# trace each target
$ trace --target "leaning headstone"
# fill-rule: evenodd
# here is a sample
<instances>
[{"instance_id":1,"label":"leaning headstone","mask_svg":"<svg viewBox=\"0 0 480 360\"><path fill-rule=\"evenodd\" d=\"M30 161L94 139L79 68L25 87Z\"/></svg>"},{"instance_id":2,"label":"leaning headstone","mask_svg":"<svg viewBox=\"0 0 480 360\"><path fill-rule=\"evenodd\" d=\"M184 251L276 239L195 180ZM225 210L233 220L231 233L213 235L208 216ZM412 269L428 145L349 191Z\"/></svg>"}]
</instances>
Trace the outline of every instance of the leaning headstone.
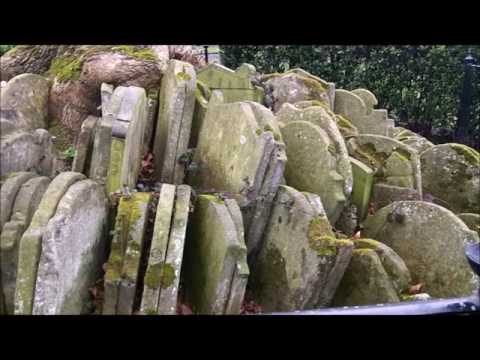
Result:
<instances>
[{"instance_id":1,"label":"leaning headstone","mask_svg":"<svg viewBox=\"0 0 480 360\"><path fill-rule=\"evenodd\" d=\"M330 222L335 223L339 217L351 192L352 181L351 174L347 181L341 173L348 173L348 169L338 166L338 155L335 144L324 130L311 122L305 121L292 121L281 127L282 135L286 145L287 162L285 172L285 177L287 184L301 191L311 192L320 196Z\"/></svg>"},{"instance_id":2,"label":"leaning headstone","mask_svg":"<svg viewBox=\"0 0 480 360\"><path fill-rule=\"evenodd\" d=\"M378 254L373 249L355 249L348 267L346 271L335 295L333 306L337 307L342 306L353 306L377 304L392 303L399 303L400 299L394 288L389 276L383 266Z\"/></svg>"},{"instance_id":3,"label":"leaning headstone","mask_svg":"<svg viewBox=\"0 0 480 360\"><path fill-rule=\"evenodd\" d=\"M85 179L83 174L72 172L62 172L51 181L41 200L39 205L33 216L29 226L20 240L18 254L18 263L15 296L15 314L32 314L35 287L38 267L42 249L42 239L49 220L54 216L58 204L71 185L78 181Z\"/></svg>"},{"instance_id":4,"label":"leaning headstone","mask_svg":"<svg viewBox=\"0 0 480 360\"><path fill-rule=\"evenodd\" d=\"M199 314L238 314L240 310L240 305L243 300L248 272L248 267L246 263L247 251L242 237L240 209L235 201L226 203L215 195L201 195L197 198L189 229L185 252L185 291L187 303L191 305L193 312Z\"/></svg>"},{"instance_id":5,"label":"leaning headstone","mask_svg":"<svg viewBox=\"0 0 480 360\"><path fill-rule=\"evenodd\" d=\"M214 63L198 71L198 79L212 90L220 90L222 93L226 103L229 103L241 101L252 101L260 103L263 103L264 92L262 88L253 84L251 78L256 72L255 67L249 64L243 64L234 71L222 65Z\"/></svg>"},{"instance_id":6,"label":"leaning headstone","mask_svg":"<svg viewBox=\"0 0 480 360\"><path fill-rule=\"evenodd\" d=\"M462 213L457 215L467 226L470 229L477 232L480 237L480 214L470 213Z\"/></svg>"},{"instance_id":7,"label":"leaning headstone","mask_svg":"<svg viewBox=\"0 0 480 360\"><path fill-rule=\"evenodd\" d=\"M194 112L192 122L191 132L190 139L189 148L196 148L199 134L203 124L207 109L209 100L211 96L211 90L207 86L197 79L196 85L195 96L195 101Z\"/></svg>"},{"instance_id":8,"label":"leaning headstone","mask_svg":"<svg viewBox=\"0 0 480 360\"><path fill-rule=\"evenodd\" d=\"M49 177L33 177L24 183L21 187L16 197L10 221L5 224L1 233L0 244L0 272L2 280L7 313L13 314L13 306L17 268L19 242L22 236L24 231L28 226L34 213L38 207L41 200L50 182Z\"/></svg>"},{"instance_id":9,"label":"leaning headstone","mask_svg":"<svg viewBox=\"0 0 480 360\"><path fill-rule=\"evenodd\" d=\"M106 185L110 161L110 154L112 146L112 124L107 119L103 118L97 121L92 147L88 174L90 178L98 182L102 185Z\"/></svg>"},{"instance_id":10,"label":"leaning headstone","mask_svg":"<svg viewBox=\"0 0 480 360\"><path fill-rule=\"evenodd\" d=\"M442 205L457 213L467 212L480 213L480 154L474 149L462 144L443 144L432 147L421 154L422 181L424 192L431 195L435 198L442 200Z\"/></svg>"},{"instance_id":11,"label":"leaning headstone","mask_svg":"<svg viewBox=\"0 0 480 360\"><path fill-rule=\"evenodd\" d=\"M374 183L383 183L389 185L405 187L416 189L422 197L422 181L419 156L415 150L400 142L389 137L377 135L364 135L366 134L351 138L347 142L347 147L350 155L363 163L373 169L375 173Z\"/></svg>"},{"instance_id":12,"label":"leaning headstone","mask_svg":"<svg viewBox=\"0 0 480 360\"><path fill-rule=\"evenodd\" d=\"M105 236L104 230L107 214L106 204L107 202L103 187L92 180L88 179L74 183L67 191L58 204L55 214L49 221L42 238L42 248L38 268L33 309L33 315L78 315L87 311L87 302L89 298L89 288L93 286L100 272L103 259L105 246L104 242Z\"/></svg>"},{"instance_id":13,"label":"leaning headstone","mask_svg":"<svg viewBox=\"0 0 480 360\"><path fill-rule=\"evenodd\" d=\"M260 252L255 269L252 273L251 286L255 299L261 304L264 311L286 311L306 309L327 306L331 301L350 259L354 244L348 240L336 240L333 231L324 211L319 196L312 194L302 193L288 186L280 186L274 204L268 226L266 230L265 242Z\"/></svg>"},{"instance_id":14,"label":"leaning headstone","mask_svg":"<svg viewBox=\"0 0 480 360\"><path fill-rule=\"evenodd\" d=\"M158 311L159 314L170 314L172 315L176 313L178 292L183 255L185 243L185 238L188 219L190 210L191 188L187 185L179 185L176 190L176 195L174 212L172 222L166 255L160 282L163 286L159 296Z\"/></svg>"},{"instance_id":15,"label":"leaning headstone","mask_svg":"<svg viewBox=\"0 0 480 360\"><path fill-rule=\"evenodd\" d=\"M387 205L396 201L418 201L423 200L417 190L410 188L384 184L375 184L373 187L373 197L372 195L373 210L376 211L381 208Z\"/></svg>"},{"instance_id":16,"label":"leaning headstone","mask_svg":"<svg viewBox=\"0 0 480 360\"><path fill-rule=\"evenodd\" d=\"M171 59L168 64L168 67L162 79L159 101L160 105L158 112L158 117L153 150L155 165L155 175L162 183L178 184L182 184L185 174L184 164L179 161L182 156L187 152L189 142L195 103L195 92L196 74L192 65L188 63Z\"/></svg>"},{"instance_id":17,"label":"leaning headstone","mask_svg":"<svg viewBox=\"0 0 480 360\"><path fill-rule=\"evenodd\" d=\"M470 295L478 286L478 281L471 269L464 254L464 246L469 243L475 243L479 241L478 235L472 231L452 212L435 204L419 201L400 201L391 204L381 209L371 216L367 217L365 224L364 235L381 241L394 250L404 261L410 271L414 283L425 283L425 291L434 297L456 297Z\"/></svg>"},{"instance_id":18,"label":"leaning headstone","mask_svg":"<svg viewBox=\"0 0 480 360\"><path fill-rule=\"evenodd\" d=\"M388 119L387 110L381 109L379 110L372 108L378 103L374 94L365 89L359 89L351 91L340 89L335 90L335 101L334 112L348 119L358 130L360 134L372 134L386 136L392 135L394 125L392 120Z\"/></svg>"},{"instance_id":19,"label":"leaning headstone","mask_svg":"<svg viewBox=\"0 0 480 360\"><path fill-rule=\"evenodd\" d=\"M18 172L10 175L6 180L2 186L0 190L0 231L2 230L4 225L11 217L14 204L17 194L23 184L32 178L36 176L36 174L32 172Z\"/></svg>"},{"instance_id":20,"label":"leaning headstone","mask_svg":"<svg viewBox=\"0 0 480 360\"><path fill-rule=\"evenodd\" d=\"M366 217L369 208L374 178L374 171L369 167L360 161L350 156L351 167L352 165L353 181L353 188L351 198L352 203L356 206L358 218L362 220Z\"/></svg>"},{"instance_id":21,"label":"leaning headstone","mask_svg":"<svg viewBox=\"0 0 480 360\"><path fill-rule=\"evenodd\" d=\"M420 154L425 151L434 146L434 144L425 138L417 136L409 136L407 137L403 137L396 140L398 140L414 149Z\"/></svg>"},{"instance_id":22,"label":"leaning headstone","mask_svg":"<svg viewBox=\"0 0 480 360\"><path fill-rule=\"evenodd\" d=\"M323 103L330 109L332 102L330 97L333 92L329 90L333 85L300 69L293 69L281 74L272 74L264 76L264 84L266 88L270 90L273 102L273 110L276 112L281 108L283 104L288 103L292 104L302 101L315 100Z\"/></svg>"},{"instance_id":23,"label":"leaning headstone","mask_svg":"<svg viewBox=\"0 0 480 360\"><path fill-rule=\"evenodd\" d=\"M75 156L72 165L72 171L84 173L88 176L90 158L92 153L93 141L95 134L95 127L99 118L92 116L88 116L83 122L81 128L77 141L75 148Z\"/></svg>"},{"instance_id":24,"label":"leaning headstone","mask_svg":"<svg viewBox=\"0 0 480 360\"><path fill-rule=\"evenodd\" d=\"M150 148L152 141L153 134L155 127L158 114L159 89L150 89L147 94L148 101L147 102L148 109L147 112L147 119L145 129L144 141L142 153L145 154L150 151Z\"/></svg>"},{"instance_id":25,"label":"leaning headstone","mask_svg":"<svg viewBox=\"0 0 480 360\"><path fill-rule=\"evenodd\" d=\"M148 213L148 207L151 197L151 193L135 193L128 197L122 197L119 202L114 231L109 257L106 267L106 271L104 283L105 290L103 310L103 314L122 314L127 315L132 314L137 286L141 255L142 257L144 238Z\"/></svg>"},{"instance_id":26,"label":"leaning headstone","mask_svg":"<svg viewBox=\"0 0 480 360\"><path fill-rule=\"evenodd\" d=\"M46 78L36 74L21 74L9 80L6 86L1 89L0 104L1 112L11 110L16 113L15 120L15 125L26 130L34 130L40 128L46 128L48 110L49 84Z\"/></svg>"},{"instance_id":27,"label":"leaning headstone","mask_svg":"<svg viewBox=\"0 0 480 360\"><path fill-rule=\"evenodd\" d=\"M0 143L1 162L0 163L0 177L3 177L12 172L27 171L34 171L41 175L51 176L54 172L56 155L51 135L45 129L38 129L34 131L28 131L21 130L2 135Z\"/></svg>"},{"instance_id":28,"label":"leaning headstone","mask_svg":"<svg viewBox=\"0 0 480 360\"><path fill-rule=\"evenodd\" d=\"M175 186L168 184L162 184L157 207L153 233L148 263L144 279L144 288L142 298L141 309L142 313L149 315L158 314L158 305L161 291L165 285L162 281L171 269L166 266L167 247L169 242L169 238L175 199Z\"/></svg>"}]
</instances>

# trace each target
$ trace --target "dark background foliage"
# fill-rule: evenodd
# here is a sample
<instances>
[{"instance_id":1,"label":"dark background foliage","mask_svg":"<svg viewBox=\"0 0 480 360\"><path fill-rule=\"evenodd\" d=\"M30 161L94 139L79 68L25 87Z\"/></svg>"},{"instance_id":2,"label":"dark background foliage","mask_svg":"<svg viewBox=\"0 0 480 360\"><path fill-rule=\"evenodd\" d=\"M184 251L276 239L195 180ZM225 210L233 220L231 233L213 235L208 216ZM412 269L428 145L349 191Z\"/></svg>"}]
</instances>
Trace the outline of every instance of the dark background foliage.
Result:
<instances>
[{"instance_id":1,"label":"dark background foliage","mask_svg":"<svg viewBox=\"0 0 480 360\"><path fill-rule=\"evenodd\" d=\"M337 87L352 90L360 87L369 89L376 95L379 102L378 108L385 108L403 125L425 136L435 139L436 134L441 134L442 140L448 140L455 127L464 73L463 61L470 47L477 62L480 58L480 46L452 45L406 46L376 46L346 45L306 46L298 45L276 46L222 46L223 63L228 67L235 68L245 62L255 65L258 71L263 73L282 72L291 68L299 67L330 82L335 82ZM477 70L477 75L474 79L474 102L470 116L471 124L472 145L478 142L480 131L480 70Z\"/></svg>"}]
</instances>

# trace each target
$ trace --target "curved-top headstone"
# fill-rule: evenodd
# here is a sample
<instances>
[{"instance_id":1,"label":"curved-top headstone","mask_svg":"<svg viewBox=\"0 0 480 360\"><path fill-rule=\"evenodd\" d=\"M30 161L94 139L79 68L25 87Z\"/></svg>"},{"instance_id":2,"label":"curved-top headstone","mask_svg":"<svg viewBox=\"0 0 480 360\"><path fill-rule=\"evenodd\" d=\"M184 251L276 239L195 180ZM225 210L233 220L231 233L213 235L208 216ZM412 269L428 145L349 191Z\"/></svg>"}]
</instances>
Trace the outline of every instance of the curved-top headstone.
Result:
<instances>
[{"instance_id":1,"label":"curved-top headstone","mask_svg":"<svg viewBox=\"0 0 480 360\"><path fill-rule=\"evenodd\" d=\"M349 193L344 190L348 187L344 178L339 172L337 164L337 153L334 142L330 138L326 132L319 126L307 121L292 121L281 127L282 134L286 145L287 161L285 173L285 177L287 184L301 191L306 191L319 195L325 208L328 218L331 223L335 223L343 209L351 190L351 184Z\"/></svg>"},{"instance_id":2,"label":"curved-top headstone","mask_svg":"<svg viewBox=\"0 0 480 360\"><path fill-rule=\"evenodd\" d=\"M32 178L36 176L36 174L32 172L18 172L20 173L13 174L8 178L5 181L0 190L0 204L1 208L0 215L0 232L4 225L10 218L14 204L14 202L18 192L23 184Z\"/></svg>"},{"instance_id":3,"label":"curved-top headstone","mask_svg":"<svg viewBox=\"0 0 480 360\"><path fill-rule=\"evenodd\" d=\"M156 177L163 183L178 184L182 184L185 174L185 164L179 161L183 155L187 152L190 136L195 103L196 74L192 65L188 63L172 59L169 61L167 70L163 76L159 98L159 105L158 116L153 149L154 156Z\"/></svg>"},{"instance_id":4,"label":"curved-top headstone","mask_svg":"<svg viewBox=\"0 0 480 360\"><path fill-rule=\"evenodd\" d=\"M378 240L390 247L402 258L410 271L414 283L425 283L425 291L435 297L457 297L470 295L478 286L478 280L469 265L464 253L464 246L469 243L475 243L479 241L478 235L472 231L452 212L438 205L420 201L399 201L386 206L367 218L364 224L364 235Z\"/></svg>"},{"instance_id":5,"label":"curved-top headstone","mask_svg":"<svg viewBox=\"0 0 480 360\"><path fill-rule=\"evenodd\" d=\"M19 249L17 274L15 294L15 314L32 314L33 302L39 260L41 255L42 242L42 238L49 220L54 216L58 204L71 185L78 181L85 179L85 175L74 172L62 172L52 180L44 194L28 228L25 232L20 240Z\"/></svg>"},{"instance_id":6,"label":"curved-top headstone","mask_svg":"<svg viewBox=\"0 0 480 360\"><path fill-rule=\"evenodd\" d=\"M479 235L480 237L480 214L472 213L460 213L462 214L457 214L457 215L471 230L476 231Z\"/></svg>"},{"instance_id":7,"label":"curved-top headstone","mask_svg":"<svg viewBox=\"0 0 480 360\"><path fill-rule=\"evenodd\" d=\"M401 137L397 139L415 150L420 154L426 150L427 150L435 145L434 144L425 138L418 136L409 136L405 137Z\"/></svg>"},{"instance_id":8,"label":"curved-top headstone","mask_svg":"<svg viewBox=\"0 0 480 360\"><path fill-rule=\"evenodd\" d=\"M1 161L0 164L0 178L12 172L25 171L34 171L42 175L50 176L54 171L56 155L51 135L44 129L38 129L34 131L27 131L21 130L9 133L2 137L0 144Z\"/></svg>"},{"instance_id":9,"label":"curved-top headstone","mask_svg":"<svg viewBox=\"0 0 480 360\"><path fill-rule=\"evenodd\" d=\"M350 155L371 168L375 171L375 177L374 181L377 183L384 183L390 185L404 187L409 187L417 190L421 197L422 191L422 182L419 157L416 151L408 146L394 139L384 136L363 134L358 136L350 138L347 142L347 147Z\"/></svg>"},{"instance_id":10,"label":"curved-top headstone","mask_svg":"<svg viewBox=\"0 0 480 360\"><path fill-rule=\"evenodd\" d=\"M17 267L19 242L24 231L29 225L34 212L38 207L42 197L50 182L49 177L33 177L24 183L19 190L15 200L10 221L5 224L1 233L0 246L0 270L3 286L5 302L8 314L13 314L14 305L13 307Z\"/></svg>"},{"instance_id":11,"label":"curved-top headstone","mask_svg":"<svg viewBox=\"0 0 480 360\"><path fill-rule=\"evenodd\" d=\"M277 114L278 121L284 124L294 121L307 121L319 126L321 128L326 132L334 147L334 151L337 163L336 170L344 179L344 192L346 197L348 198L352 191L353 181L351 165L350 164L348 151L344 140L337 126L335 121L329 113L324 108L317 106L309 107L302 110L290 104L284 104Z\"/></svg>"},{"instance_id":12,"label":"curved-top headstone","mask_svg":"<svg viewBox=\"0 0 480 360\"><path fill-rule=\"evenodd\" d=\"M19 75L9 80L5 87L1 88L0 105L1 111L8 110L12 110L16 112L15 121L15 125L22 129L33 130L40 128L46 128L46 124L48 112L49 83L45 78L39 75L26 73Z\"/></svg>"},{"instance_id":13,"label":"curved-top headstone","mask_svg":"<svg viewBox=\"0 0 480 360\"><path fill-rule=\"evenodd\" d=\"M341 115L350 121L358 130L362 134L373 134L386 136L390 136L394 125L392 120L388 119L387 110L381 109L377 110L372 107L376 104L376 98L372 93L364 89L359 89L351 91L340 89L335 90L335 101L334 112Z\"/></svg>"},{"instance_id":14,"label":"curved-top headstone","mask_svg":"<svg viewBox=\"0 0 480 360\"><path fill-rule=\"evenodd\" d=\"M248 100L262 103L264 95L263 89L252 84L251 78L255 73L256 71L254 66L249 64L243 64L234 71L222 65L215 63L213 63L198 71L197 78L212 90L220 90L222 93L226 103L241 101L248 101Z\"/></svg>"},{"instance_id":15,"label":"curved-top headstone","mask_svg":"<svg viewBox=\"0 0 480 360\"><path fill-rule=\"evenodd\" d=\"M429 148L421 154L422 182L425 193L430 195L443 201L442 205L457 213L467 212L480 213L480 154L475 150L465 145L459 144L442 144Z\"/></svg>"},{"instance_id":16,"label":"curved-top headstone","mask_svg":"<svg viewBox=\"0 0 480 360\"><path fill-rule=\"evenodd\" d=\"M331 107L332 104L330 87L333 85L300 69L293 69L281 74L273 74L265 76L266 80L264 84L267 89L271 89L271 95L273 98L273 109L276 113L281 108L284 103L290 103L292 104L300 101L315 100L323 102L327 107Z\"/></svg>"},{"instance_id":17,"label":"curved-top headstone","mask_svg":"<svg viewBox=\"0 0 480 360\"><path fill-rule=\"evenodd\" d=\"M74 315L86 312L89 295L89 288L93 286L100 272L105 248L105 238L104 227L107 215L107 200L102 186L93 180L87 179L75 183L69 188L58 204L55 214L49 221L42 238L42 250L38 267L33 308L33 315L54 315L67 314Z\"/></svg>"},{"instance_id":18,"label":"curved-top headstone","mask_svg":"<svg viewBox=\"0 0 480 360\"><path fill-rule=\"evenodd\" d=\"M251 287L255 297L264 311L287 311L307 309L318 307L327 306L331 301L350 259L354 244L348 240L336 240L331 226L326 216L320 199L318 195L303 193L291 187L281 185L275 199L269 223L265 233L265 242L260 252L255 268L252 272Z\"/></svg>"}]
</instances>

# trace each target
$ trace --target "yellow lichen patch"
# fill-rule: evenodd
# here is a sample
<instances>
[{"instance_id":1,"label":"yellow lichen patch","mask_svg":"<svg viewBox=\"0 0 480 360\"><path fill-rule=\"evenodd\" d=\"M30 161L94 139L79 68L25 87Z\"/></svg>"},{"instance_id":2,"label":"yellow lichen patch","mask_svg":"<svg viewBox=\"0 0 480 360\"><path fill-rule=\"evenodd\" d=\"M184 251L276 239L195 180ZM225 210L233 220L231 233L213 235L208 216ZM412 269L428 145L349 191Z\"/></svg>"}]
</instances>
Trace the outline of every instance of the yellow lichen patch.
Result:
<instances>
[{"instance_id":1,"label":"yellow lichen patch","mask_svg":"<svg viewBox=\"0 0 480 360\"><path fill-rule=\"evenodd\" d=\"M137 48L136 46L126 45L121 45L119 46L112 47L113 52L114 51L118 51L126 55L137 59L151 61L157 61L158 59L156 53L150 48Z\"/></svg>"},{"instance_id":2,"label":"yellow lichen patch","mask_svg":"<svg viewBox=\"0 0 480 360\"><path fill-rule=\"evenodd\" d=\"M218 195L212 194L203 194L199 196L199 200L208 201L212 201L218 204L224 204L224 202Z\"/></svg>"},{"instance_id":3,"label":"yellow lichen patch","mask_svg":"<svg viewBox=\"0 0 480 360\"><path fill-rule=\"evenodd\" d=\"M59 82L64 82L72 80L77 80L80 76L82 65L82 61L80 58L72 56L62 56L54 59L51 64L49 71L49 75L55 76Z\"/></svg>"},{"instance_id":4,"label":"yellow lichen patch","mask_svg":"<svg viewBox=\"0 0 480 360\"><path fill-rule=\"evenodd\" d=\"M464 156L466 161L471 164L473 165L480 166L480 154L474 149L462 144L461 144L452 143L448 146L458 154Z\"/></svg>"},{"instance_id":5,"label":"yellow lichen patch","mask_svg":"<svg viewBox=\"0 0 480 360\"><path fill-rule=\"evenodd\" d=\"M309 239L312 239L317 237L328 236L334 236L331 226L328 221L328 219L324 216L318 216L313 219L310 222L307 235Z\"/></svg>"}]
</instances>

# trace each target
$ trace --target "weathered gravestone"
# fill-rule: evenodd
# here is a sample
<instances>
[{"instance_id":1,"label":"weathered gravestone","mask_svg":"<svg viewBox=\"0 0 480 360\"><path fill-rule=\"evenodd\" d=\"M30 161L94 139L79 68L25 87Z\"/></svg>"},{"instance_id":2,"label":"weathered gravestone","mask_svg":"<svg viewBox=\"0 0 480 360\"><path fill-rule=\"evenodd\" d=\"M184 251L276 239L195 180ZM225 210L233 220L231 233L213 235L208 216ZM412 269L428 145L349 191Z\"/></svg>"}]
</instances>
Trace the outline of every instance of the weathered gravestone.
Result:
<instances>
[{"instance_id":1,"label":"weathered gravestone","mask_svg":"<svg viewBox=\"0 0 480 360\"><path fill-rule=\"evenodd\" d=\"M333 225L339 217L351 192L352 184L351 168L346 154L339 154L334 142L328 135L328 133L319 126L307 121L292 121L280 127L286 146L287 162L285 172L285 177L287 184L299 190L314 193L319 195L325 208L329 220Z\"/></svg>"},{"instance_id":2,"label":"weathered gravestone","mask_svg":"<svg viewBox=\"0 0 480 360\"><path fill-rule=\"evenodd\" d=\"M49 221L42 236L41 255L39 261L33 307L33 315L58 315L62 314L77 315L88 311L87 304L89 297L89 288L93 286L101 270L101 266L104 259L105 242L105 226L107 215L107 201L104 190L101 185L90 179L86 179L75 183L68 189L58 204L54 215Z\"/></svg>"},{"instance_id":3,"label":"weathered gravestone","mask_svg":"<svg viewBox=\"0 0 480 360\"><path fill-rule=\"evenodd\" d=\"M480 213L480 155L477 151L462 144L443 144L432 147L421 154L422 181L425 194L429 194L438 199L442 200L441 204L453 211L458 213L467 212Z\"/></svg>"},{"instance_id":4,"label":"weathered gravestone","mask_svg":"<svg viewBox=\"0 0 480 360\"><path fill-rule=\"evenodd\" d=\"M34 171L42 175L50 176L55 172L56 158L56 152L53 145L52 138L48 131L43 129L38 129L34 131L27 131L21 130L12 132L5 134L1 133L0 144L1 161L0 164L0 177L3 177L12 172L25 171Z\"/></svg>"},{"instance_id":5,"label":"weathered gravestone","mask_svg":"<svg viewBox=\"0 0 480 360\"><path fill-rule=\"evenodd\" d=\"M406 187L402 187L391 185L378 183L373 186L373 194L372 199L373 211L376 211L381 208L387 205L396 201L418 201L422 200L422 199L418 191L414 189Z\"/></svg>"},{"instance_id":6,"label":"weathered gravestone","mask_svg":"<svg viewBox=\"0 0 480 360\"><path fill-rule=\"evenodd\" d=\"M1 112L8 111L13 111L15 114L12 119L16 127L25 130L35 130L41 128L46 128L48 111L49 83L44 77L34 74L22 74L13 78L1 89L0 104Z\"/></svg>"},{"instance_id":7,"label":"weathered gravestone","mask_svg":"<svg viewBox=\"0 0 480 360\"><path fill-rule=\"evenodd\" d=\"M375 174L374 179L374 183L381 183L389 185L411 188L417 190L422 196L422 183L419 156L416 151L408 146L398 141L388 137L377 135L358 135L360 136L350 138L347 142L347 147L350 155L360 161L374 170Z\"/></svg>"},{"instance_id":8,"label":"weathered gravestone","mask_svg":"<svg viewBox=\"0 0 480 360\"><path fill-rule=\"evenodd\" d=\"M374 178L374 171L369 167L360 161L352 157L349 157L351 164L352 168L353 180L353 188L351 198L351 202L356 206L358 219L362 220L366 217L369 208L373 184Z\"/></svg>"},{"instance_id":9,"label":"weathered gravestone","mask_svg":"<svg viewBox=\"0 0 480 360\"><path fill-rule=\"evenodd\" d=\"M135 193L128 197L122 197L119 202L114 231L110 252L107 264L104 285L105 290L103 310L103 314L117 314L130 315L134 310L134 304L138 281L140 262L144 246L144 239L148 215L148 207L151 197L151 193Z\"/></svg>"},{"instance_id":10,"label":"weathered gravestone","mask_svg":"<svg viewBox=\"0 0 480 360\"><path fill-rule=\"evenodd\" d=\"M434 144L425 138L418 136L409 136L405 137L401 137L396 139L398 140L414 149L415 150L420 154L426 150L434 146Z\"/></svg>"},{"instance_id":11,"label":"weathered gravestone","mask_svg":"<svg viewBox=\"0 0 480 360\"><path fill-rule=\"evenodd\" d=\"M410 271L414 283L425 283L425 291L435 297L456 297L470 295L478 285L478 280L470 268L464 253L464 246L468 243L475 243L479 241L478 235L472 231L456 216L450 211L435 204L419 201L399 201L382 208L373 215L368 217L365 222L364 236L377 239L393 249L404 261Z\"/></svg>"},{"instance_id":12,"label":"weathered gravestone","mask_svg":"<svg viewBox=\"0 0 480 360\"><path fill-rule=\"evenodd\" d=\"M243 213L245 224L246 241L249 253L254 258L256 252L261 246L261 239L264 227L268 218L272 199L283 178L283 172L286 160L284 146L272 113L260 104L252 102L241 102L225 104L219 104L210 99L210 102L193 159L199 170L189 177L189 183L200 190L207 191L229 192L234 195Z\"/></svg>"},{"instance_id":13,"label":"weathered gravestone","mask_svg":"<svg viewBox=\"0 0 480 360\"><path fill-rule=\"evenodd\" d=\"M187 151L189 142L195 103L196 74L192 65L188 63L171 59L168 64L168 67L163 77L160 91L158 116L153 149L155 166L155 175L162 183L178 184L182 184L185 174L185 164L180 161L182 157Z\"/></svg>"},{"instance_id":14,"label":"weathered gravestone","mask_svg":"<svg viewBox=\"0 0 480 360\"><path fill-rule=\"evenodd\" d=\"M87 164L88 176L102 185L106 185L110 162L110 155L112 144L112 124L107 118L101 118L96 124L90 160Z\"/></svg>"},{"instance_id":15,"label":"weathered gravestone","mask_svg":"<svg viewBox=\"0 0 480 360\"><path fill-rule=\"evenodd\" d=\"M36 174L32 172L18 172L10 175L5 181L0 190L0 230L2 230L4 225L11 217L14 204L17 194L23 184L32 178L36 176Z\"/></svg>"},{"instance_id":16,"label":"weathered gravestone","mask_svg":"<svg viewBox=\"0 0 480 360\"><path fill-rule=\"evenodd\" d=\"M31 178L21 186L16 196L10 221L5 224L1 233L0 242L0 270L3 286L3 290L7 313L13 315L14 304L15 284L16 280L19 242L25 230L29 225L33 215L37 208L50 182L48 177L38 177Z\"/></svg>"},{"instance_id":17,"label":"weathered gravestone","mask_svg":"<svg viewBox=\"0 0 480 360\"><path fill-rule=\"evenodd\" d=\"M402 259L390 248L384 244L371 239L358 239L354 241L356 249L353 252L353 256L338 288L333 303L334 306L353 306L397 302L401 301L401 295L408 287L411 283L411 278L409 270Z\"/></svg>"},{"instance_id":18,"label":"weathered gravestone","mask_svg":"<svg viewBox=\"0 0 480 360\"><path fill-rule=\"evenodd\" d=\"M148 108L147 113L147 118L146 122L144 140L142 153L145 154L149 152L151 148L153 139L153 135L155 128L157 118L158 114L159 96L159 89L149 89L147 95L148 100L147 103Z\"/></svg>"},{"instance_id":19,"label":"weathered gravestone","mask_svg":"<svg viewBox=\"0 0 480 360\"><path fill-rule=\"evenodd\" d=\"M114 92L110 100L110 104L106 106L109 116L101 123L104 127L104 131L97 131L98 135L98 141L95 141L94 154L103 159L108 158L100 148L105 150L101 140L102 136L106 138L110 132L110 126L112 136L108 170L107 189L108 193L114 192L124 187L135 188L140 170L141 160L143 156L143 151L145 131L147 118L147 101L145 89L137 87L131 86L129 87L117 87ZM92 158L92 165L91 169L96 169L92 166L100 162ZM110 124L109 119L114 118Z\"/></svg>"},{"instance_id":20,"label":"weathered gravestone","mask_svg":"<svg viewBox=\"0 0 480 360\"><path fill-rule=\"evenodd\" d=\"M348 119L358 130L360 134L373 134L385 136L391 136L394 125L392 120L388 119L387 110L379 110L372 108L378 103L375 95L365 89L357 89L353 91L349 91L338 88L335 92L335 99L334 112Z\"/></svg>"},{"instance_id":21,"label":"weathered gravestone","mask_svg":"<svg viewBox=\"0 0 480 360\"><path fill-rule=\"evenodd\" d=\"M77 172L83 173L88 176L90 161L92 154L93 141L95 134L95 128L98 122L98 118L93 116L88 116L83 122L77 140L75 147L75 154L74 159L72 165L72 171Z\"/></svg>"},{"instance_id":22,"label":"weathered gravestone","mask_svg":"<svg viewBox=\"0 0 480 360\"><path fill-rule=\"evenodd\" d=\"M263 76L264 85L268 92L271 99L273 109L276 113L286 102L292 104L304 101L316 101L320 102L328 108L332 108L333 100L331 97L335 92L334 85L312 75L301 69L293 69L281 74L271 74Z\"/></svg>"},{"instance_id":23,"label":"weathered gravestone","mask_svg":"<svg viewBox=\"0 0 480 360\"><path fill-rule=\"evenodd\" d=\"M78 181L85 179L83 174L72 172L62 172L51 181L41 200L39 205L33 216L29 226L20 239L18 254L18 261L17 274L14 303L15 303L14 314L32 314L38 266L42 249L42 240L49 221L55 214L57 206L71 185Z\"/></svg>"},{"instance_id":24,"label":"weathered gravestone","mask_svg":"<svg viewBox=\"0 0 480 360\"><path fill-rule=\"evenodd\" d=\"M185 270L184 275L186 300L196 314L239 314L244 295L249 273L247 262L247 250L245 244L242 217L240 210L235 200L231 199L224 200L214 195L201 195L197 198L189 229L185 252Z\"/></svg>"},{"instance_id":25,"label":"weathered gravestone","mask_svg":"<svg viewBox=\"0 0 480 360\"><path fill-rule=\"evenodd\" d=\"M265 242L260 252L255 270L252 274L251 287L256 300L262 307L263 311L286 311L317 308L328 305L331 301L338 285L349 262L353 247L353 243L348 240L339 240L335 239L331 226L327 218L320 199L317 195L300 192L288 186L280 186L274 204L268 226L265 233Z\"/></svg>"},{"instance_id":26,"label":"weathered gravestone","mask_svg":"<svg viewBox=\"0 0 480 360\"><path fill-rule=\"evenodd\" d=\"M234 71L222 65L214 63L198 71L198 79L212 90L219 90L222 92L225 102L229 103L241 101L252 101L262 103L264 96L264 92L262 88L253 84L251 78L256 72L255 67L249 64L243 64Z\"/></svg>"},{"instance_id":27,"label":"weathered gravestone","mask_svg":"<svg viewBox=\"0 0 480 360\"><path fill-rule=\"evenodd\" d=\"M212 94L211 90L207 86L197 79L195 93L195 103L193 117L192 122L190 139L189 148L196 148L198 141L199 134L202 127L205 116L207 111L208 103ZM223 94L222 97L223 100Z\"/></svg>"}]
</instances>

